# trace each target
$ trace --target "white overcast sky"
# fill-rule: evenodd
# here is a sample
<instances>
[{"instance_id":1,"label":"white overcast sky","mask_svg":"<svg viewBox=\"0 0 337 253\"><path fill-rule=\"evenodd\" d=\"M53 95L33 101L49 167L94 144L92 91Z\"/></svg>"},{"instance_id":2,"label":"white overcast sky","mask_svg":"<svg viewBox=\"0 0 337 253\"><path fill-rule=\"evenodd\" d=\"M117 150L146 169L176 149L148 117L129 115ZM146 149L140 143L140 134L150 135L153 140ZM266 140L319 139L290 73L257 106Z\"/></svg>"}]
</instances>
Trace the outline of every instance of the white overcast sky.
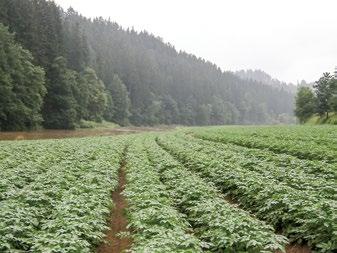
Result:
<instances>
[{"instance_id":1,"label":"white overcast sky","mask_svg":"<svg viewBox=\"0 0 337 253\"><path fill-rule=\"evenodd\" d=\"M317 80L323 72L332 72L337 63L337 0L331 0L93 0L55 0L55 2L66 9L70 6L85 16L92 17L101 16L115 21L124 28L133 27L138 31L145 30L163 38L165 42L170 42L179 50L183 50L214 62L224 70L261 69L281 80L295 83L300 80L313 81Z\"/></svg>"}]
</instances>

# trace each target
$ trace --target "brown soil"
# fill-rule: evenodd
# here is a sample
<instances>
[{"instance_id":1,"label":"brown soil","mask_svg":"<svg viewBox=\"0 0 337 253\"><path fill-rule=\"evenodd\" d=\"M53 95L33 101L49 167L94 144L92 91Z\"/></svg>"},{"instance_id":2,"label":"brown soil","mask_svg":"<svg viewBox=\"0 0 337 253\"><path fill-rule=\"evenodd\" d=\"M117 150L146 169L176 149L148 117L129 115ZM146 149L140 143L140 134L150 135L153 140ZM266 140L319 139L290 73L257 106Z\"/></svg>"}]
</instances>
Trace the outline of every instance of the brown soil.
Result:
<instances>
[{"instance_id":1,"label":"brown soil","mask_svg":"<svg viewBox=\"0 0 337 253\"><path fill-rule=\"evenodd\" d=\"M124 166L121 167L119 174L119 185L117 189L113 192L112 197L115 206L111 214L109 223L110 229L106 235L105 242L97 248L96 253L120 253L130 248L131 244L131 238L120 238L117 233L124 232L128 232L127 225L127 220L124 212L127 206L127 203L124 196L121 194L124 188L126 181Z\"/></svg>"},{"instance_id":2,"label":"brown soil","mask_svg":"<svg viewBox=\"0 0 337 253\"><path fill-rule=\"evenodd\" d=\"M293 245L288 245L286 248L286 253L310 253L312 252L310 248L306 245L301 245L295 244Z\"/></svg>"},{"instance_id":3,"label":"brown soil","mask_svg":"<svg viewBox=\"0 0 337 253\"><path fill-rule=\"evenodd\" d=\"M293 244L286 246L286 253L312 253L311 248L306 245ZM281 251L277 251L276 253L282 253Z\"/></svg>"},{"instance_id":4,"label":"brown soil","mask_svg":"<svg viewBox=\"0 0 337 253\"><path fill-rule=\"evenodd\" d=\"M174 127L162 127L158 128L150 127L122 127L120 128L104 128L90 129L68 130L43 130L20 132L0 132L0 140L23 140L46 139L51 139L70 138L75 137L96 136L106 136L115 135L136 133L152 131L163 131L168 130Z\"/></svg>"}]
</instances>

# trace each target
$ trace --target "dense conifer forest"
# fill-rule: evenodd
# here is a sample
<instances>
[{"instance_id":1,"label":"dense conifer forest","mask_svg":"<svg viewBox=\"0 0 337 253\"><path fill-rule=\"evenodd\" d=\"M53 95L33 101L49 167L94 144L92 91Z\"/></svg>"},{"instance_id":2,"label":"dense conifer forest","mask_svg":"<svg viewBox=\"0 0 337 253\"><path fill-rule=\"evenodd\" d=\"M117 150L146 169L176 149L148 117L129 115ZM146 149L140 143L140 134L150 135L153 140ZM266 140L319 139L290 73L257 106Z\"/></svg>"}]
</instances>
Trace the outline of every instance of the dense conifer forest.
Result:
<instances>
[{"instance_id":1,"label":"dense conifer forest","mask_svg":"<svg viewBox=\"0 0 337 253\"><path fill-rule=\"evenodd\" d=\"M217 65L191 54L176 50L172 45L145 31L139 32L132 29L124 29L116 23L102 18L90 19L82 16L73 9L63 10L52 1L42 0L0 0L0 87L1 91L0 102L0 130L16 130L33 129L41 125L45 128L74 129L83 120L98 121L107 120L123 125L146 125L169 124L198 125L231 124L261 124L288 123L292 121L294 98L293 92L255 80L240 78L235 73L221 70Z\"/></svg>"}]
</instances>

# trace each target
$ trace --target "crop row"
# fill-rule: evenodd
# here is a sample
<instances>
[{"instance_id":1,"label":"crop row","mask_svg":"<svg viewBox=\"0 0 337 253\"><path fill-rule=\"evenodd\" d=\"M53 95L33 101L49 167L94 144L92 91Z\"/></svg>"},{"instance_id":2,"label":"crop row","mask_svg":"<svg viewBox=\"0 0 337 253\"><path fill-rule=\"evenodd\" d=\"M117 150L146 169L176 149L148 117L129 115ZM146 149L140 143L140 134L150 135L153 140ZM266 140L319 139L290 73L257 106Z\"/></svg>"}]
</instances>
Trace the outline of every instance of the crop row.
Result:
<instances>
[{"instance_id":1,"label":"crop row","mask_svg":"<svg viewBox=\"0 0 337 253\"><path fill-rule=\"evenodd\" d=\"M282 230L287 237L294 241L299 240L306 241L321 252L334 252L337 248L337 206L336 201L321 199L317 196L312 195L308 192L294 189L272 178L266 177L255 171L245 168L244 164L241 165L226 161L226 154L221 160L218 155L224 155L227 150L222 150L212 149L208 146L198 145L194 143L190 145L186 142L186 145L179 143L170 135L158 137L158 143L178 159L183 162L186 166L214 184L225 193L229 194L239 202L241 207L248 210L255 214L260 220L265 220L276 228Z\"/></svg>"},{"instance_id":2,"label":"crop row","mask_svg":"<svg viewBox=\"0 0 337 253\"><path fill-rule=\"evenodd\" d=\"M325 146L332 147L337 144L337 135L336 131L335 126L322 125L320 126L271 126L251 126L247 127L237 126L233 127L229 126L223 127L218 127L208 128L208 130L215 131L219 132L224 131L229 134L238 135L252 136L266 138L273 138L287 140L294 140L306 142L315 142L314 146L315 145L320 145Z\"/></svg>"},{"instance_id":3,"label":"crop row","mask_svg":"<svg viewBox=\"0 0 337 253\"><path fill-rule=\"evenodd\" d=\"M225 144L197 139L188 136L180 135L178 138L172 137L175 142L185 145L198 145L204 148L205 152L209 154L213 154L219 159L226 160L227 163L257 172L267 178L271 178L295 189L306 191L311 194L324 198L335 200L337 200L337 190L336 186L337 182L337 172L333 165L324 163L308 161L304 161L300 159L285 155L281 155L273 154L270 152L257 149L252 149L230 144ZM216 153L212 152L216 149Z\"/></svg>"},{"instance_id":4,"label":"crop row","mask_svg":"<svg viewBox=\"0 0 337 253\"><path fill-rule=\"evenodd\" d=\"M171 198L166 188L160 180L158 173L149 162L146 152L143 147L141 138L134 139L128 148L126 156L126 176L127 184L123 192L128 202L128 217L129 225L132 231L133 244L131 250L133 252L197 252L201 252L201 243L193 234L190 226L183 215L174 207L174 202Z\"/></svg>"},{"instance_id":5,"label":"crop row","mask_svg":"<svg viewBox=\"0 0 337 253\"><path fill-rule=\"evenodd\" d=\"M53 165L57 165L66 157L72 155L77 152L76 146L74 146L71 142L63 141L46 141L42 144L27 142L30 144L20 142L18 143L12 143L6 146L11 150L11 154L1 161L0 162L0 178L3 178L0 182L0 201L4 200L12 195L14 195L24 187L33 183L37 179L36 175L39 175L49 170L53 169ZM5 146L2 142L0 146ZM0 152L3 153L3 148Z\"/></svg>"},{"instance_id":6,"label":"crop row","mask_svg":"<svg viewBox=\"0 0 337 253\"><path fill-rule=\"evenodd\" d=\"M0 202L0 252L90 252L103 239L106 228L106 219L112 207L111 192L117 185L117 173L125 141L121 139L102 138L98 139L88 138L79 140L63 145L70 146L68 155L45 171L34 175L34 164L26 167L26 172L20 171L29 177L31 182L13 190L11 194L7 194L5 199ZM44 150L43 146L50 145L52 141L40 141L34 143L34 147L41 147L36 150ZM32 155L38 163L41 153L37 152ZM62 140L56 146L62 146ZM56 156L64 156L63 152Z\"/></svg>"},{"instance_id":7,"label":"crop row","mask_svg":"<svg viewBox=\"0 0 337 253\"><path fill-rule=\"evenodd\" d=\"M213 252L249 252L253 253L268 252L274 252L277 250L284 250L284 246L287 241L283 236L277 235L273 232L273 228L255 218L248 213L228 203L213 185L206 182L198 176L190 172L185 168L170 155L158 146L154 140L149 138L145 141L145 146L152 164L160 173L161 179L167 187L167 190L175 201L175 205L186 215L187 219L195 229L195 234L203 243L204 249Z\"/></svg>"},{"instance_id":8,"label":"crop row","mask_svg":"<svg viewBox=\"0 0 337 253\"><path fill-rule=\"evenodd\" d=\"M193 137L192 135L187 135L180 132L178 137L190 142L197 141L202 142L206 145L210 145L219 149L225 149L226 151L230 151L241 154L249 159L253 158L257 159L262 162L269 162L276 166L284 168L286 170L293 170L309 174L315 176L315 178L321 178L325 180L337 180L337 174L336 165L327 163L323 161L309 160L301 159L291 155L285 154L280 153L280 154L274 152L266 149L250 148L243 146L233 144L229 143L220 142Z\"/></svg>"},{"instance_id":9,"label":"crop row","mask_svg":"<svg viewBox=\"0 0 337 253\"><path fill-rule=\"evenodd\" d=\"M215 141L227 143L231 143L251 148L267 149L277 153L283 153L288 154L304 159L325 161L333 164L337 163L337 150L332 149L326 146L316 144L311 142L303 141L296 140L296 138L292 140L286 139L280 139L262 136L261 137L253 135L237 134L233 134L230 132L228 132L224 129L207 129L195 130L193 131L195 136L202 139Z\"/></svg>"}]
</instances>

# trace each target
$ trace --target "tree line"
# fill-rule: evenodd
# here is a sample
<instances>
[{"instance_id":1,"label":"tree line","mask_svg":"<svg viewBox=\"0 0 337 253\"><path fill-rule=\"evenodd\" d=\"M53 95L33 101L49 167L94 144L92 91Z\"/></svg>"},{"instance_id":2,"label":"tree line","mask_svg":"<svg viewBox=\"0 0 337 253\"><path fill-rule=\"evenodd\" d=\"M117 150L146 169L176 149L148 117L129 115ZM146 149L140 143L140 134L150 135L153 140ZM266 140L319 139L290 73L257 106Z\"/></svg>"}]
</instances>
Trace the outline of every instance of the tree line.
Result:
<instances>
[{"instance_id":1,"label":"tree line","mask_svg":"<svg viewBox=\"0 0 337 253\"><path fill-rule=\"evenodd\" d=\"M235 72L236 75L243 79L249 80L253 80L258 81L262 83L267 84L274 87L274 88L283 89L288 91L292 93L296 93L297 88L296 84L283 82L275 78L273 78L268 74L265 72L261 70L256 69L258 70L246 69L248 70L240 70ZM304 79L300 82L305 83Z\"/></svg>"},{"instance_id":2,"label":"tree line","mask_svg":"<svg viewBox=\"0 0 337 253\"><path fill-rule=\"evenodd\" d=\"M305 123L309 118L315 114L317 114L321 117L329 118L329 113L333 112L337 113L337 80L334 76L327 72L317 81L316 81L312 88L303 86L298 89L295 100L296 106L295 110L295 114L300 122L301 123Z\"/></svg>"},{"instance_id":3,"label":"tree line","mask_svg":"<svg viewBox=\"0 0 337 253\"><path fill-rule=\"evenodd\" d=\"M131 124L136 125L174 124L195 125L226 124L255 124L288 122L292 117L294 96L289 91L275 88L257 81L241 79L231 72L222 71L219 67L212 63L182 51L177 51L170 43L164 43L162 39L146 32L137 32L132 29L124 29L116 23L103 18L87 19L71 8L65 11L52 1L42 0L0 0L1 39L0 50L1 57L0 64L0 89L5 91L0 96L0 130L15 130L32 129L42 124L44 128L54 128L73 129L83 120L99 121L105 120L115 122L121 125Z\"/></svg>"}]
</instances>

